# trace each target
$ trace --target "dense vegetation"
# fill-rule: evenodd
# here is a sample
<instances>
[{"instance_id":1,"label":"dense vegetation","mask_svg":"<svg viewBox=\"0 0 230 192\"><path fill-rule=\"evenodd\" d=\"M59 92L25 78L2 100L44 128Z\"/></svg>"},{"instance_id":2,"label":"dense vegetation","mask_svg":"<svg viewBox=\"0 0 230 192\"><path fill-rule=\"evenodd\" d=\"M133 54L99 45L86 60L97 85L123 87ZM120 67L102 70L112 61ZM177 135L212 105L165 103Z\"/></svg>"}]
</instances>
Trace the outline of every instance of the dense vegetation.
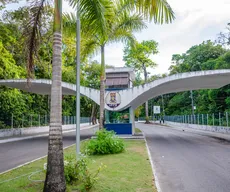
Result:
<instances>
[{"instance_id":1,"label":"dense vegetation","mask_svg":"<svg viewBox=\"0 0 230 192\"><path fill-rule=\"evenodd\" d=\"M0 20L0 79L24 79L27 77L26 64L26 50L24 49L25 41L23 27L28 18L28 7L23 7L13 11L8 11L3 9L3 6L0 10L1 15ZM22 117L27 115L34 114L45 116L45 115L49 116L50 111L49 107L50 101L50 97L45 95L39 95L27 93L19 90L1 86L0 89L0 128L10 127L11 123L12 113L15 122L21 121ZM53 11L49 10L46 16L48 18L43 29L41 39L42 37L42 44L40 45L38 54L35 59L34 76L35 79L51 79L52 47L52 24L50 21ZM64 82L75 83L76 81L75 54L75 37L64 34L63 47L63 55L62 78ZM100 84L99 76L100 74L100 64L95 61L89 62L85 61L82 66L81 85L98 89ZM93 102L85 97L81 97L81 117L91 117L95 121L99 107ZM63 96L63 116L75 116L75 96Z\"/></svg>"},{"instance_id":2,"label":"dense vegetation","mask_svg":"<svg viewBox=\"0 0 230 192\"><path fill-rule=\"evenodd\" d=\"M198 45L193 46L183 54L174 54L172 57L172 64L169 69L169 75L186 72L206 70L225 69L230 69L230 51L226 48L229 44L229 41L224 41L219 35L218 42L217 42L213 42L209 40L202 43ZM230 111L230 85L227 85L219 89L201 90L193 91L194 104L196 107L195 113L203 114L212 113L221 113ZM175 93L168 94L163 96L164 107L165 111L165 115L173 115L192 114L191 100L190 96L191 96L190 90L185 92ZM152 110L152 106L157 105L162 106L162 96L149 100L149 108L150 114L153 114ZM145 115L143 106L140 106L136 111L136 116L144 117ZM163 75L155 75L150 77L150 81L166 76L165 74ZM223 38L229 37L230 31L226 34L221 33ZM144 83L140 79L136 79L140 83ZM223 44L219 43L220 42L224 42Z\"/></svg>"}]
</instances>

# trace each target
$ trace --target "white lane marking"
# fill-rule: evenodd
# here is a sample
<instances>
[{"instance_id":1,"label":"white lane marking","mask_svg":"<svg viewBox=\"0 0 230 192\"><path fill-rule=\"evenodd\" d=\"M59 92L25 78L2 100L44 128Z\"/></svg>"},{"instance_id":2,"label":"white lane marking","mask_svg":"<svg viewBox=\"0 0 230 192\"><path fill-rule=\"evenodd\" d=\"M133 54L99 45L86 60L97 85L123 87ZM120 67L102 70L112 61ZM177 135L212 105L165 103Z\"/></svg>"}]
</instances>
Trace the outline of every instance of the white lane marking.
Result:
<instances>
[{"instance_id":1,"label":"white lane marking","mask_svg":"<svg viewBox=\"0 0 230 192\"><path fill-rule=\"evenodd\" d=\"M160 183L159 185L159 180L156 173L156 168L153 162L149 148L147 142L144 131L143 133L145 142L149 158L153 174L155 182L156 187L158 192L161 192Z\"/></svg>"}]
</instances>

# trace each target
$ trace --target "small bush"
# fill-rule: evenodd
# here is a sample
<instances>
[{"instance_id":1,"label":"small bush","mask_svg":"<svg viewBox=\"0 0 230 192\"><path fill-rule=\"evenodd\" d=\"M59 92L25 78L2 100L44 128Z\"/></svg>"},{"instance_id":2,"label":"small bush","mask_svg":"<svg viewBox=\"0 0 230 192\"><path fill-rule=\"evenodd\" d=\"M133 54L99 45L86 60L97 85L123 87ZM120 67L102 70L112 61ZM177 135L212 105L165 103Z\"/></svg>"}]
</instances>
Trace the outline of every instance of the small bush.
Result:
<instances>
[{"instance_id":1,"label":"small bush","mask_svg":"<svg viewBox=\"0 0 230 192\"><path fill-rule=\"evenodd\" d=\"M66 182L69 184L71 184L77 181L78 179L79 181L79 171L77 165L78 165L78 161L75 160L77 159L72 156L68 156L65 158L64 165L64 171ZM81 160L82 159L78 160L81 161Z\"/></svg>"},{"instance_id":2,"label":"small bush","mask_svg":"<svg viewBox=\"0 0 230 192\"><path fill-rule=\"evenodd\" d=\"M76 189L82 191L80 192L88 191L93 187L97 180L98 179L98 175L102 169L106 167L105 165L101 164L96 171L96 172L93 173L89 171L88 165L89 161L85 156L81 155L79 159L77 161L74 155L73 157L72 155L66 157L64 163L64 173L66 181L67 184L76 186ZM45 162L44 167L45 172L47 168L47 164Z\"/></svg>"},{"instance_id":3,"label":"small bush","mask_svg":"<svg viewBox=\"0 0 230 192\"><path fill-rule=\"evenodd\" d=\"M116 136L114 131L108 131L104 129L97 131L96 134L97 138L95 139L91 139L86 147L86 153L90 155L101 154L112 154L119 153L123 151L124 151L124 142Z\"/></svg>"}]
</instances>

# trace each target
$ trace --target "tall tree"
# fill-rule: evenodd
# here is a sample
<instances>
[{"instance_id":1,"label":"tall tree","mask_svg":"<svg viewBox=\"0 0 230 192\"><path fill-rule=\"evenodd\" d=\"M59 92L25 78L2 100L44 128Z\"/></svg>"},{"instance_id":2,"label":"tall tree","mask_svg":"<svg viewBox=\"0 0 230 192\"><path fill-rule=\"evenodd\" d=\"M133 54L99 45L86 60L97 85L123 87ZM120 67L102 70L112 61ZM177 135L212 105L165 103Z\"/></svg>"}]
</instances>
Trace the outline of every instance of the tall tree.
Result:
<instances>
[{"instance_id":1,"label":"tall tree","mask_svg":"<svg viewBox=\"0 0 230 192\"><path fill-rule=\"evenodd\" d=\"M52 72L51 98L50 119L50 123L48 145L47 169L45 182L43 191L48 192L48 191L61 192L66 190L66 186L64 174L63 146L62 137L62 89L61 85L62 79L62 72L61 68L62 64L62 6L62 0L55 0L54 7L53 42ZM28 62L28 71L30 75L34 69L34 57L36 54L38 48L41 30L42 22L42 13L44 12L46 4L46 0L39 0L32 3L31 6L31 18L29 24L27 25L26 32L28 35L28 46L27 50ZM31 75L28 76L31 77Z\"/></svg>"},{"instance_id":2,"label":"tall tree","mask_svg":"<svg viewBox=\"0 0 230 192\"><path fill-rule=\"evenodd\" d=\"M140 72L141 71L144 75L144 80L146 84L148 81L148 75L147 68L150 67L152 67L151 68L156 66L156 63L151 60L150 57L152 55L158 53L157 45L159 44L153 40L149 40L151 41L144 41L140 43L136 42L134 46L130 45L127 45L124 50L124 55L123 60L125 61L125 65L128 67L133 67L135 70ZM146 123L149 123L148 102L147 100L145 104L146 118Z\"/></svg>"},{"instance_id":3,"label":"tall tree","mask_svg":"<svg viewBox=\"0 0 230 192\"><path fill-rule=\"evenodd\" d=\"M104 118L104 110L105 78L105 46L110 43L117 42L126 42L130 41L134 42L133 32L137 32L146 27L146 25L142 16L142 15L135 13L131 13L126 9L126 5L122 4L118 1L109 1L113 6L113 14L109 14L108 16L105 16L105 20L106 24L104 30L95 30L94 26L87 26L88 22L82 19L82 33L87 37L84 42L82 49L82 56L86 55L90 53L94 53L100 50L101 58L100 83L100 128L103 128ZM66 16L69 20L69 26L75 26L76 20L73 16ZM99 25L96 22L95 25ZM108 12L109 10L105 11Z\"/></svg>"},{"instance_id":4,"label":"tall tree","mask_svg":"<svg viewBox=\"0 0 230 192\"><path fill-rule=\"evenodd\" d=\"M212 42L209 40L201 43L202 44L192 46L189 50L186 51L186 53L180 54L174 54L172 57L172 63L174 64L169 67L170 73L171 74L187 72L192 71L208 70L212 69L210 65L208 67L208 65L207 61L211 62L211 59L216 59L220 56L227 52L226 51L221 45L216 45ZM212 65L214 70L214 65Z\"/></svg>"},{"instance_id":5,"label":"tall tree","mask_svg":"<svg viewBox=\"0 0 230 192\"><path fill-rule=\"evenodd\" d=\"M146 25L141 15L140 14L132 13L126 11L124 5L119 3L115 3L114 6L114 17L107 20L106 25L107 23L107 30L102 34L100 33L95 35L90 39L88 43L89 43L88 46L92 46L95 47L95 45L99 45L100 49L101 57L101 65L100 86L100 128L103 128L104 124L104 109L105 101L104 102L105 93L105 46L110 43L122 41L120 42L134 42L135 37L134 39L133 33L139 31L144 28L146 27Z\"/></svg>"},{"instance_id":6,"label":"tall tree","mask_svg":"<svg viewBox=\"0 0 230 192\"><path fill-rule=\"evenodd\" d=\"M0 6L1 4L5 5L9 3L17 3L19 1L17 0L0 0Z\"/></svg>"},{"instance_id":7,"label":"tall tree","mask_svg":"<svg viewBox=\"0 0 230 192\"><path fill-rule=\"evenodd\" d=\"M84 77L84 86L96 89L99 89L100 87L100 71L101 65L96 61L94 61L88 64L84 65L84 68L82 73ZM99 107L94 101L91 101L91 120L93 125L96 124L96 118Z\"/></svg>"},{"instance_id":8,"label":"tall tree","mask_svg":"<svg viewBox=\"0 0 230 192\"><path fill-rule=\"evenodd\" d=\"M228 23L226 28L226 32L220 32L218 35L218 39L217 37L216 43L220 44L224 46L230 46L230 23Z\"/></svg>"}]
</instances>

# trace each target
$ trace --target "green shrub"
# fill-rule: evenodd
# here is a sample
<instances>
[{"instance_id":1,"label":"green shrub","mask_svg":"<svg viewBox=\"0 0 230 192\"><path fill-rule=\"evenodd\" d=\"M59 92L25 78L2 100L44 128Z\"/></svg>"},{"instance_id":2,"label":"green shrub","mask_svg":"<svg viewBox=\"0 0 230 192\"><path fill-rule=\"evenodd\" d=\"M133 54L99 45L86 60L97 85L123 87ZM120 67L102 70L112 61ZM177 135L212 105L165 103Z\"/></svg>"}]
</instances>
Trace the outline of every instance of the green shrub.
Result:
<instances>
[{"instance_id":1,"label":"green shrub","mask_svg":"<svg viewBox=\"0 0 230 192\"><path fill-rule=\"evenodd\" d=\"M66 181L67 184L76 186L76 189L82 191L80 192L88 191L93 187L96 182L98 178L98 175L102 169L106 167L105 165L101 164L96 171L92 173L88 168L89 160L86 156L81 155L77 161L75 157L75 156L70 155L70 156L65 157L64 166L64 173ZM47 168L47 164L45 162L44 167L45 172Z\"/></svg>"},{"instance_id":2,"label":"green shrub","mask_svg":"<svg viewBox=\"0 0 230 192\"><path fill-rule=\"evenodd\" d=\"M96 139L91 139L87 145L86 148L86 153L90 155L99 154L112 154L119 153L123 151L124 151L124 142L116 136L114 131L108 131L104 129L103 129L96 132Z\"/></svg>"},{"instance_id":3,"label":"green shrub","mask_svg":"<svg viewBox=\"0 0 230 192\"><path fill-rule=\"evenodd\" d=\"M77 159L72 156L68 156L65 158L64 165L64 171L66 182L69 184L71 184L77 181L78 179L79 181L79 171L77 165L78 165L78 161L75 160ZM79 161L82 161L82 159L79 159Z\"/></svg>"}]
</instances>

